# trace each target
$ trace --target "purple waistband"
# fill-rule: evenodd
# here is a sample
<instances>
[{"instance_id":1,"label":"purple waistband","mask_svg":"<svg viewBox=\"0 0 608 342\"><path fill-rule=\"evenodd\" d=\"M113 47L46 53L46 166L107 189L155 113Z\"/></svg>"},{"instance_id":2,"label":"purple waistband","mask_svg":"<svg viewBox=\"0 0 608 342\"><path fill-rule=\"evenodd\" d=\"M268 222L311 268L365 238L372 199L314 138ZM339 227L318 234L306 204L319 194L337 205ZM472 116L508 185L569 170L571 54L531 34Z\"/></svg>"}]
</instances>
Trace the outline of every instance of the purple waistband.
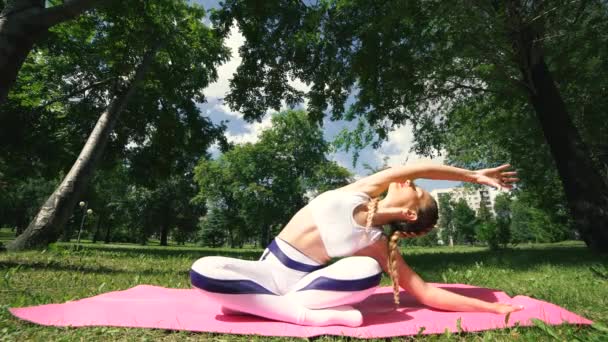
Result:
<instances>
[{"instance_id":1,"label":"purple waistband","mask_svg":"<svg viewBox=\"0 0 608 342\"><path fill-rule=\"evenodd\" d=\"M241 279L236 280L216 279L205 276L191 269L190 272L190 277L192 285L198 288L209 292L229 294L259 294L278 295L265 288L261 285L251 280Z\"/></svg>"},{"instance_id":2,"label":"purple waistband","mask_svg":"<svg viewBox=\"0 0 608 342\"><path fill-rule=\"evenodd\" d=\"M299 262L288 257L280 248L274 239L267 248L281 263L287 267L298 271L305 272L309 273L325 267L324 265L311 265Z\"/></svg>"}]
</instances>

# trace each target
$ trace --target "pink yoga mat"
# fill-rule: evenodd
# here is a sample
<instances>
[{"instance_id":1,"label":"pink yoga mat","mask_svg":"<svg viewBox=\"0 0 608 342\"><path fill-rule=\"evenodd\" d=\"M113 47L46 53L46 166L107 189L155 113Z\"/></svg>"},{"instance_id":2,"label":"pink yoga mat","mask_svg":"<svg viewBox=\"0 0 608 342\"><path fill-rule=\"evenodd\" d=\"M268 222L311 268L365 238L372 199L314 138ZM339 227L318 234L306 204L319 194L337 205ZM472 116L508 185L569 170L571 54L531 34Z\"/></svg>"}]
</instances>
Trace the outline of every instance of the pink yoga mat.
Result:
<instances>
[{"instance_id":1,"label":"pink yoga mat","mask_svg":"<svg viewBox=\"0 0 608 342\"><path fill-rule=\"evenodd\" d=\"M127 290L107 293L92 297L60 304L52 304L21 308L11 308L9 312L22 319L43 325L64 326L107 326L152 328L238 334L252 334L268 336L310 337L320 335L335 335L365 338L380 338L418 334L423 327L423 334L443 333L447 329L452 332L458 332L458 320L463 331L479 331L514 326L518 321L521 326L533 325L531 319L536 318L553 325L562 323L581 324L592 324L592 322L553 304L523 296L510 297L501 291L459 284L433 284L451 291L489 301L524 305L525 309L512 314L506 325L504 315L487 313L447 312L429 308L418 303L410 296L401 292L401 308L393 310L392 288L387 287L379 288L376 293L356 306L363 312L364 322L362 326L354 328L341 326L309 327L268 320L253 316L230 316L222 314L218 305L196 289L174 289L148 285L140 285Z\"/></svg>"}]
</instances>

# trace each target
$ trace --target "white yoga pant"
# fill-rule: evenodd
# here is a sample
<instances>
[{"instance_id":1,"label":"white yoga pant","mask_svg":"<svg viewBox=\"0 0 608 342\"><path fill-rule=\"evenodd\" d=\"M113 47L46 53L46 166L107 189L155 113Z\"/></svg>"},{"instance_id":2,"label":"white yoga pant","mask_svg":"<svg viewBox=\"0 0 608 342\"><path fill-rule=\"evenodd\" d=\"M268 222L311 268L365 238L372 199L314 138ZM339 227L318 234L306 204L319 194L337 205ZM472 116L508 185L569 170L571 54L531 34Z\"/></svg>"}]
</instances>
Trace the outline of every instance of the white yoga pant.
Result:
<instances>
[{"instance_id":1,"label":"white yoga pant","mask_svg":"<svg viewBox=\"0 0 608 342\"><path fill-rule=\"evenodd\" d=\"M344 258L328 266L321 266L284 241L277 237L263 253L260 260L253 261L217 256L201 258L192 265L190 273L192 285L222 305L225 314L239 312L297 324L318 326L335 325L359 326L362 322L362 317L359 311L348 305L362 301L374 292L380 281L381 275L381 267L373 258L358 256Z\"/></svg>"}]
</instances>

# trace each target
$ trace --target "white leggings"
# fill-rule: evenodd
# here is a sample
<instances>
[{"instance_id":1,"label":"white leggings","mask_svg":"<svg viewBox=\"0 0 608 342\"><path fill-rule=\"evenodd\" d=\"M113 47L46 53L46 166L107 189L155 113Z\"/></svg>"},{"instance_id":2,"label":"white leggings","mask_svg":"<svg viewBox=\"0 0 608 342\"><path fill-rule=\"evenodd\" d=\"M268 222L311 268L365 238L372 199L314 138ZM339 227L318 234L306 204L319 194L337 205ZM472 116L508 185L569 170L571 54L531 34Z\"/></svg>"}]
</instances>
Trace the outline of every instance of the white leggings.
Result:
<instances>
[{"instance_id":1,"label":"white leggings","mask_svg":"<svg viewBox=\"0 0 608 342\"><path fill-rule=\"evenodd\" d=\"M348 305L362 301L374 292L380 281L381 275L381 267L373 258L358 256L344 258L328 266L321 266L284 241L277 237L263 253L259 261L251 261L217 256L201 258L192 265L190 273L192 285L221 304L223 312L227 314L244 313L297 324L317 326L336 325L359 326L362 322L362 317L359 311Z\"/></svg>"}]
</instances>

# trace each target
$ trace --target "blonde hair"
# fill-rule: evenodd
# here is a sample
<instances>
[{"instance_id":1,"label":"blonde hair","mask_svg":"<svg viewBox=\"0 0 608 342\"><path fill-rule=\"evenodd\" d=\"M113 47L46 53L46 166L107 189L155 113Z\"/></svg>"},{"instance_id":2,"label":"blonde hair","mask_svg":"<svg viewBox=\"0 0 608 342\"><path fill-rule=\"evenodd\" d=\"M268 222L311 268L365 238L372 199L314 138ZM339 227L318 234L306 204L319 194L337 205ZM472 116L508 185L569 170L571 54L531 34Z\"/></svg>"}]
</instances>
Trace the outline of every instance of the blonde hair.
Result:
<instances>
[{"instance_id":1,"label":"blonde hair","mask_svg":"<svg viewBox=\"0 0 608 342\"><path fill-rule=\"evenodd\" d=\"M399 251L398 244L399 238L414 238L428 233L435 226L432 224L415 232L405 231L393 228L389 238L388 245L389 249L387 267L392 283L395 306L398 306L400 302L399 299L399 275L397 265L397 258ZM379 198L377 197L370 200L368 204L368 209L366 226L367 230L371 227L374 216L377 210Z\"/></svg>"}]
</instances>

